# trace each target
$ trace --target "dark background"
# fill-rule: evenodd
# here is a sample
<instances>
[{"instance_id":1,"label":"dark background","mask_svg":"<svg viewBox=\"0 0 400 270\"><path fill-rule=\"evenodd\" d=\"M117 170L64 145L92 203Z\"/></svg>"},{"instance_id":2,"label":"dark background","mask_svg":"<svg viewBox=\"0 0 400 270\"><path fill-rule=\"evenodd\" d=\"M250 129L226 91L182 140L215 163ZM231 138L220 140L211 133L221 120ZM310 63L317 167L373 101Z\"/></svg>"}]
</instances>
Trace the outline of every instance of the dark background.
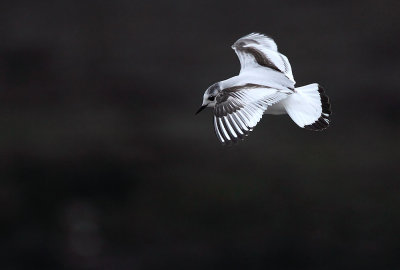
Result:
<instances>
[{"instance_id":1,"label":"dark background","mask_svg":"<svg viewBox=\"0 0 400 270\"><path fill-rule=\"evenodd\" d=\"M398 1L182 1L2 1L0 5L0 221L0 269L400 269L400 184L399 179L400 91L399 60L400 6ZM240 37L256 30L275 38L280 50L290 59L298 86L315 82L322 84L331 99L333 112L331 128L319 133L300 129L286 116L265 116L247 140L233 147L221 147L214 133L211 109L194 117L207 86L239 73L239 61L229 46Z\"/></svg>"}]
</instances>

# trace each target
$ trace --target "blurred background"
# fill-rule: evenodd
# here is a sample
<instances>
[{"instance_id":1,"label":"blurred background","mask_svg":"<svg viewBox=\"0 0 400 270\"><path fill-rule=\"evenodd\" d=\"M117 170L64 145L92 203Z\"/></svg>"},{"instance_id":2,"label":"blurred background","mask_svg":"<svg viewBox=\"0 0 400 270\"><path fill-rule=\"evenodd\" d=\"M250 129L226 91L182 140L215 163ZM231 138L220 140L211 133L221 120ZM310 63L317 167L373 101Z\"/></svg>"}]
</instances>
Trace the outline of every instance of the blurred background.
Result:
<instances>
[{"instance_id":1,"label":"blurred background","mask_svg":"<svg viewBox=\"0 0 400 270\"><path fill-rule=\"evenodd\" d=\"M0 5L0 121L2 129L0 136L0 269L400 269L400 225L399 138L400 132L399 19L400 5L398 1L112 1L27 1L2 1ZM331 128L319 133L300 129L286 116L265 116L247 140L233 147L222 147L215 136L211 109L194 116L201 103L204 91L213 83L233 76L239 72L239 61L230 46L240 37L254 31L271 35L291 62L297 86L317 82L324 86L331 100L333 112Z\"/></svg>"}]
</instances>

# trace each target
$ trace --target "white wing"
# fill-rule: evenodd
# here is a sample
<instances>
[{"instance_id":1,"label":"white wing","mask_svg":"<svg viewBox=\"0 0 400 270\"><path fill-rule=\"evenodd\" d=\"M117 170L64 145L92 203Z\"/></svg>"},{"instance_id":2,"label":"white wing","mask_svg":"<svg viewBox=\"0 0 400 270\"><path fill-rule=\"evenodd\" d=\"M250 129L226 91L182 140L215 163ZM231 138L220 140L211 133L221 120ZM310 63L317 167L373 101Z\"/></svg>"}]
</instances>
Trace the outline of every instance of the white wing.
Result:
<instances>
[{"instance_id":1,"label":"white wing","mask_svg":"<svg viewBox=\"0 0 400 270\"><path fill-rule=\"evenodd\" d=\"M246 69L262 66L282 73L288 78L295 83L293 76L291 67L287 57L280 53L278 51L276 43L270 38L264 35L256 33L252 33L237 40L232 46L239 58L241 65L241 73Z\"/></svg>"},{"instance_id":2,"label":"white wing","mask_svg":"<svg viewBox=\"0 0 400 270\"><path fill-rule=\"evenodd\" d=\"M273 88L269 88L265 86L253 84L245 84L247 85L233 87L222 90L220 94L216 98L216 104L214 108L214 125L216 134L219 140L224 144L241 140L250 133L261 119L264 112L268 107L287 97L288 93L283 92Z\"/></svg>"}]
</instances>

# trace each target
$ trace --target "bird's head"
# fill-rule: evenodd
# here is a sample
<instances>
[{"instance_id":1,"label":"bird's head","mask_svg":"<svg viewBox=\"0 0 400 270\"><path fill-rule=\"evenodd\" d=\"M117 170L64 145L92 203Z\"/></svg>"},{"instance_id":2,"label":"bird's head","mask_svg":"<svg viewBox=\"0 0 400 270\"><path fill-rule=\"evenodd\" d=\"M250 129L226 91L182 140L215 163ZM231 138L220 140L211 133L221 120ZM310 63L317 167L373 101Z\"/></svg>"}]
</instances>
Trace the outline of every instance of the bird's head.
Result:
<instances>
[{"instance_id":1,"label":"bird's head","mask_svg":"<svg viewBox=\"0 0 400 270\"><path fill-rule=\"evenodd\" d=\"M214 107L216 103L216 97L218 94L220 90L220 88L219 83L214 83L216 84L211 85L205 92L203 96L203 100L202 105L196 113L197 114L203 110L207 107Z\"/></svg>"}]
</instances>

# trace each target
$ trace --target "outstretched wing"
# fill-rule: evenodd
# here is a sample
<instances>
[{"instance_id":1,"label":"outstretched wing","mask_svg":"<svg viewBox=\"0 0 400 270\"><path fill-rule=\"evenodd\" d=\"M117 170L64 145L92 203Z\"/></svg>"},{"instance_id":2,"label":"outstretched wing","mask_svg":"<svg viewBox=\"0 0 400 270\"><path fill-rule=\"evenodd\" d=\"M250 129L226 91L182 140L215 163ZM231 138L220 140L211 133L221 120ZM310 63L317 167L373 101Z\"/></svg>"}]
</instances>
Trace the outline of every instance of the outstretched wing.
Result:
<instances>
[{"instance_id":1,"label":"outstretched wing","mask_svg":"<svg viewBox=\"0 0 400 270\"><path fill-rule=\"evenodd\" d=\"M277 46L273 39L261 34L256 33L252 33L237 40L232 46L232 47L238 56L241 64L241 73L246 69L253 68L257 66L261 66L267 68L283 73L286 77L295 82L293 76L291 67L287 57L282 54L278 52Z\"/></svg>"},{"instance_id":2,"label":"outstretched wing","mask_svg":"<svg viewBox=\"0 0 400 270\"><path fill-rule=\"evenodd\" d=\"M253 129L261 119L264 112L271 105L278 102L286 97L289 94L276 89L254 84L245 84L247 85L233 87L222 90L220 94L216 98L216 104L214 108L214 125L216 134L221 143L225 144L226 143L235 142L244 139Z\"/></svg>"}]
</instances>

